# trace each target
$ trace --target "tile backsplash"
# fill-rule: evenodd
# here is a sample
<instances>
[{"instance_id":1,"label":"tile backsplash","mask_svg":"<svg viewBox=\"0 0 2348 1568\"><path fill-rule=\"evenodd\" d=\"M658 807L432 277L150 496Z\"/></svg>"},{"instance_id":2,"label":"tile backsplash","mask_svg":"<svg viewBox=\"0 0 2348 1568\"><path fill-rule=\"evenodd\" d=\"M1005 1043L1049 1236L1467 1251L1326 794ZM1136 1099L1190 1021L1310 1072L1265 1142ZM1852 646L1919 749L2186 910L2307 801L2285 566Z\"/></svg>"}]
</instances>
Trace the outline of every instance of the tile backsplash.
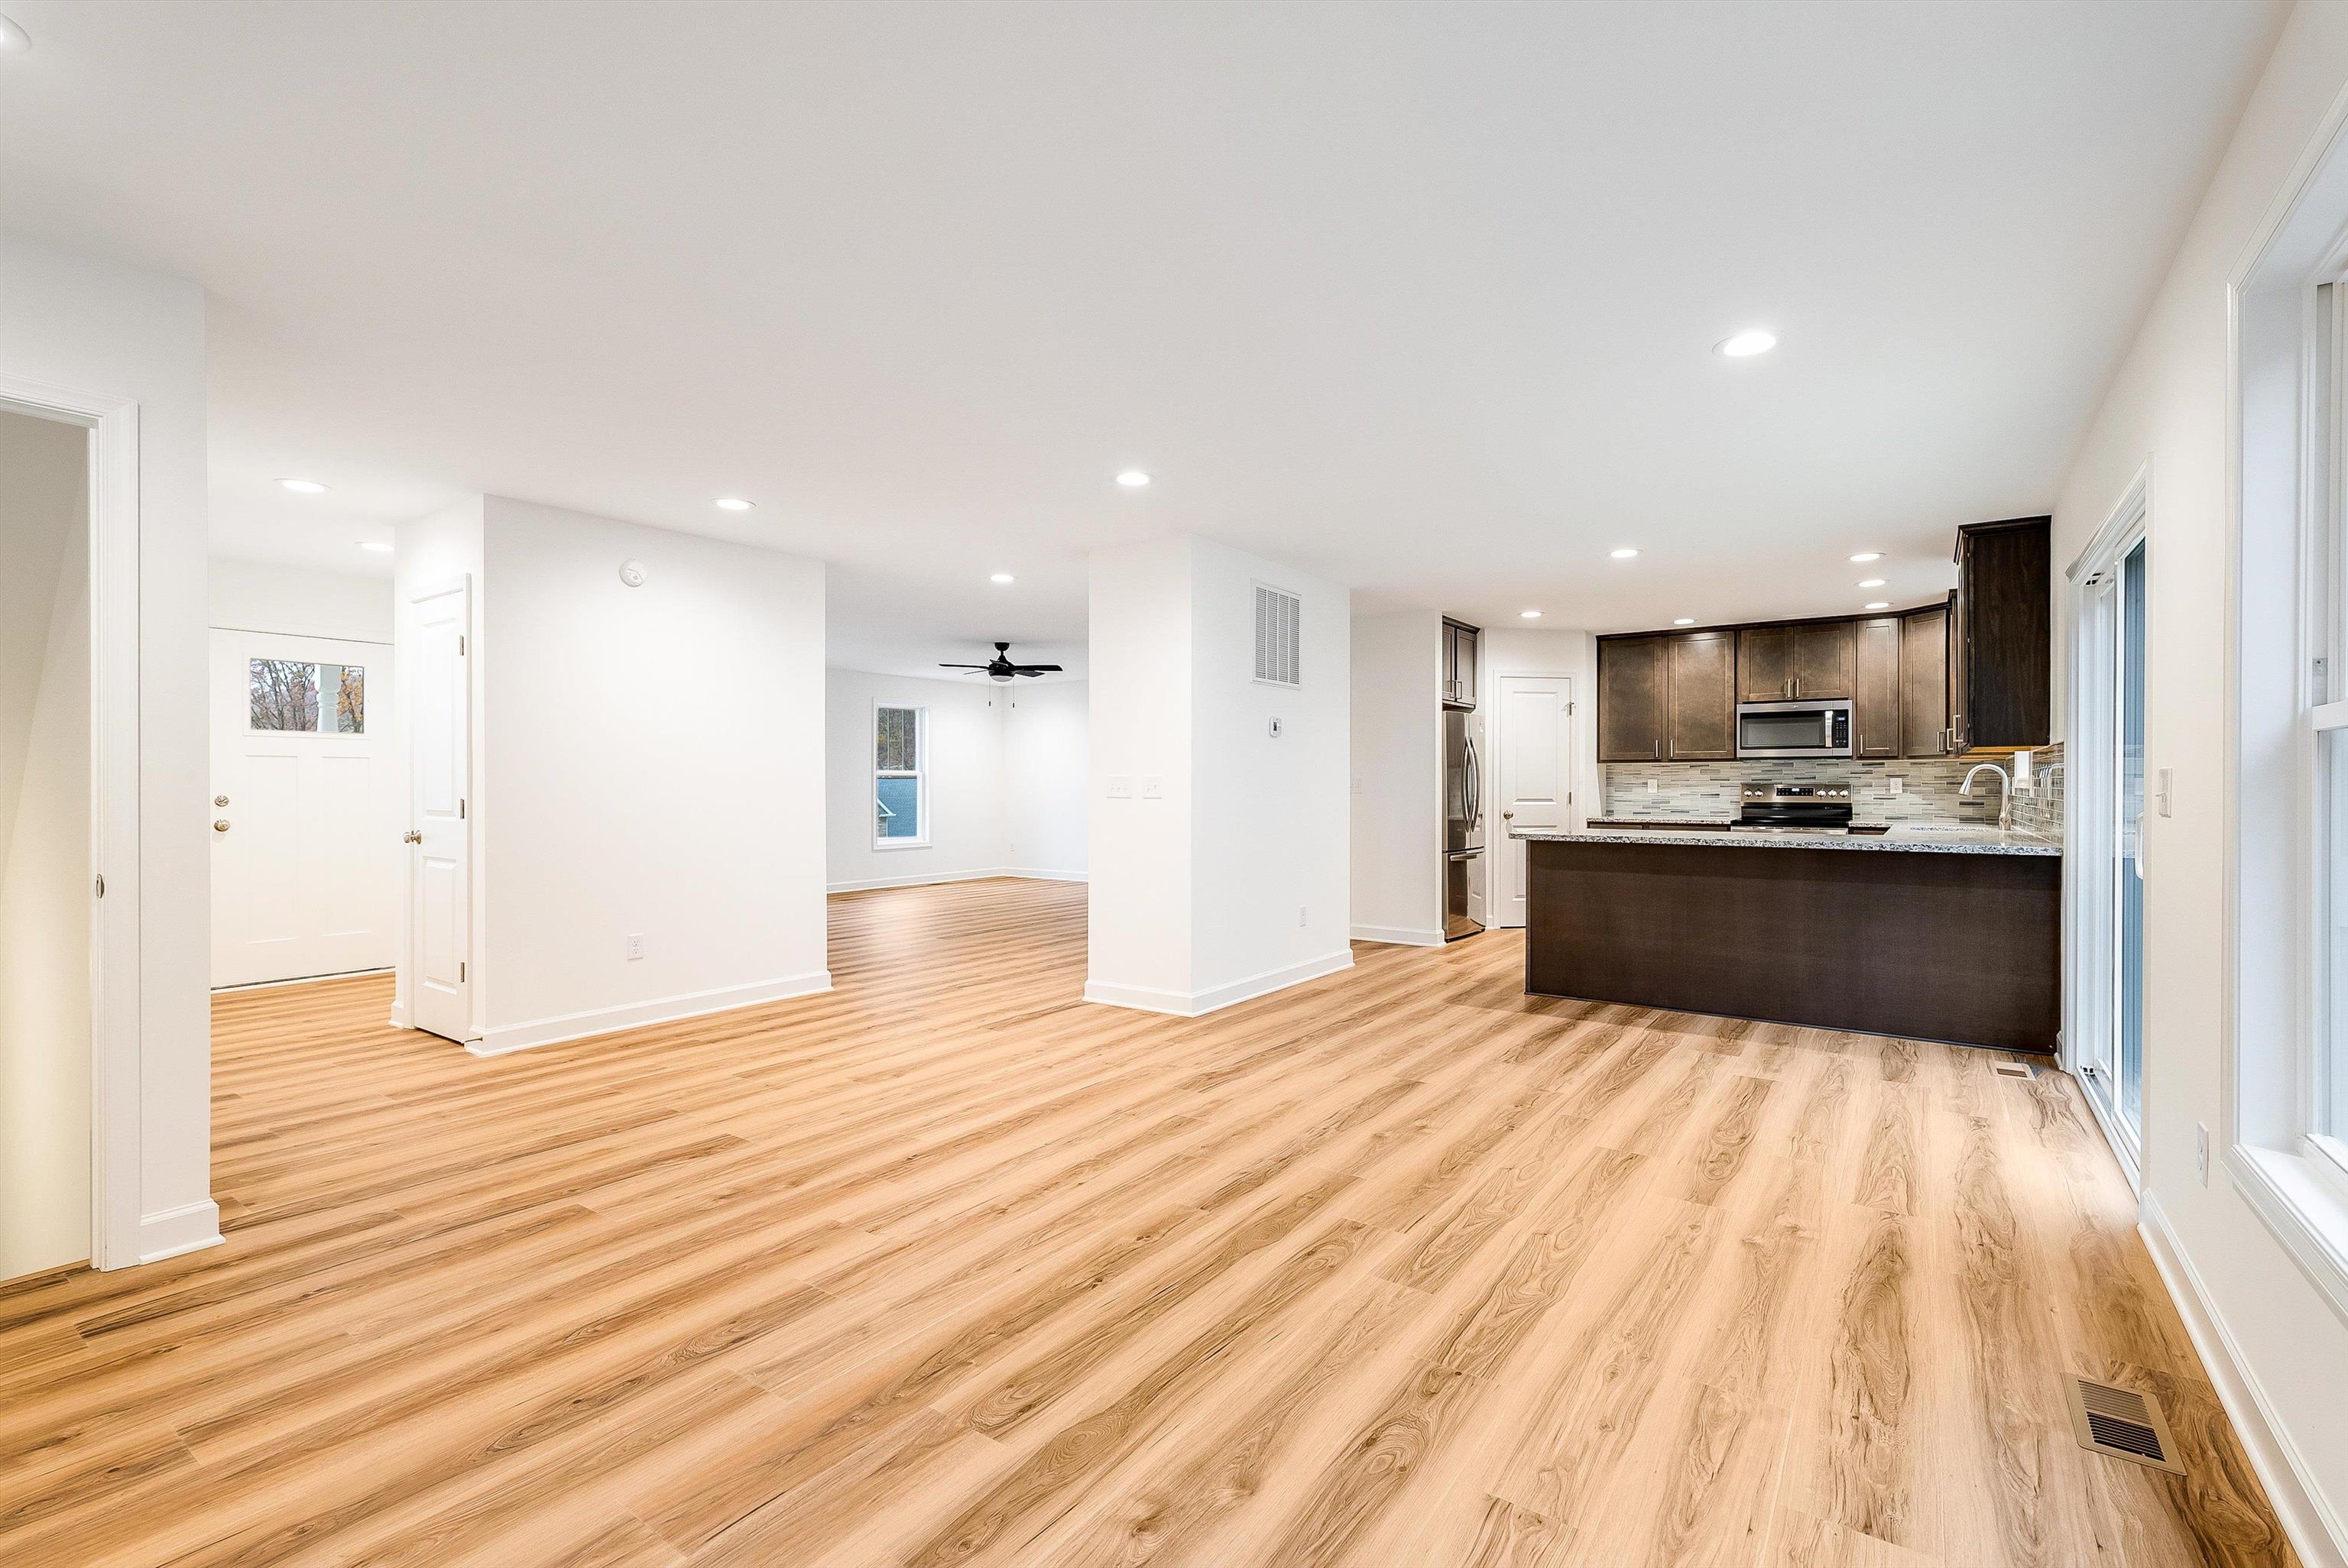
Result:
<instances>
[{"instance_id":1,"label":"tile backsplash","mask_svg":"<svg viewBox=\"0 0 2348 1568\"><path fill-rule=\"evenodd\" d=\"M1741 790L1747 784L1802 784L1849 787L1854 819L1858 823L1950 823L1995 825L1998 785L1985 777L1971 801L1957 794L1965 774L1978 759L1924 758L1890 761L1830 759L1663 764L1612 764L1603 765L1603 817L1626 819L1733 820L1741 807ZM2058 744L2034 751L2032 791L2016 794L2013 821L2015 828L2058 837L2062 831L2064 803L2063 748ZM2012 768L2011 754L1992 759ZM1894 779L1900 781L1899 794L1891 793Z\"/></svg>"}]
</instances>

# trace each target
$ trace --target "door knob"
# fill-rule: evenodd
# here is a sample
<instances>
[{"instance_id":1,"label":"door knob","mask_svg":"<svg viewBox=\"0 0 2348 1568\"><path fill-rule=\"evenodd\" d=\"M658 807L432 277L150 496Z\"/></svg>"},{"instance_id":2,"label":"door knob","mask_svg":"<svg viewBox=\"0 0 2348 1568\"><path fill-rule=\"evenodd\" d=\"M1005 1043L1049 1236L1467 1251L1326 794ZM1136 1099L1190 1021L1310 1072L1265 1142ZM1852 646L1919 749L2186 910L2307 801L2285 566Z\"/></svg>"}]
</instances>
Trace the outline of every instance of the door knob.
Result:
<instances>
[{"instance_id":1,"label":"door knob","mask_svg":"<svg viewBox=\"0 0 2348 1568\"><path fill-rule=\"evenodd\" d=\"M403 835L403 842L409 844L421 844L423 837L420 831L411 829Z\"/></svg>"},{"instance_id":2,"label":"door knob","mask_svg":"<svg viewBox=\"0 0 2348 1568\"><path fill-rule=\"evenodd\" d=\"M230 830L231 825L226 818L216 819L212 825L213 830L217 833L224 833Z\"/></svg>"},{"instance_id":3,"label":"door knob","mask_svg":"<svg viewBox=\"0 0 2348 1568\"><path fill-rule=\"evenodd\" d=\"M223 794L215 796L213 804L218 807L226 807L231 804L228 796Z\"/></svg>"},{"instance_id":4,"label":"door knob","mask_svg":"<svg viewBox=\"0 0 2348 1568\"><path fill-rule=\"evenodd\" d=\"M1514 814L1512 809L1504 809L1502 814L1504 820L1512 820Z\"/></svg>"}]
</instances>

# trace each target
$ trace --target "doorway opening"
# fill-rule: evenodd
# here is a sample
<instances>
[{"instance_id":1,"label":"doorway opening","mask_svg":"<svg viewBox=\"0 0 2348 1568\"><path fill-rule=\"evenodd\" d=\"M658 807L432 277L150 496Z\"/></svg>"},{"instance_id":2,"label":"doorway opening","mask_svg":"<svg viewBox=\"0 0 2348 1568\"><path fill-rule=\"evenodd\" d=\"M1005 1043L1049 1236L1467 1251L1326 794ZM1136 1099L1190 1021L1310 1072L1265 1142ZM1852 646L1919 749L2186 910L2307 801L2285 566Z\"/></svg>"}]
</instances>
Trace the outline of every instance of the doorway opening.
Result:
<instances>
[{"instance_id":1,"label":"doorway opening","mask_svg":"<svg viewBox=\"0 0 2348 1568\"><path fill-rule=\"evenodd\" d=\"M88 426L0 406L0 1282L79 1264L94 1257L93 1087L95 941L90 901L93 886L95 662L92 634L91 434Z\"/></svg>"},{"instance_id":2,"label":"doorway opening","mask_svg":"<svg viewBox=\"0 0 2348 1568\"><path fill-rule=\"evenodd\" d=\"M2090 1103L2133 1180L2138 1179L2144 1115L2145 920L2147 780L2145 765L2148 554L2145 487L2141 478L2074 568L2073 713L2075 744L2068 753L2072 928L2065 1041Z\"/></svg>"}]
</instances>

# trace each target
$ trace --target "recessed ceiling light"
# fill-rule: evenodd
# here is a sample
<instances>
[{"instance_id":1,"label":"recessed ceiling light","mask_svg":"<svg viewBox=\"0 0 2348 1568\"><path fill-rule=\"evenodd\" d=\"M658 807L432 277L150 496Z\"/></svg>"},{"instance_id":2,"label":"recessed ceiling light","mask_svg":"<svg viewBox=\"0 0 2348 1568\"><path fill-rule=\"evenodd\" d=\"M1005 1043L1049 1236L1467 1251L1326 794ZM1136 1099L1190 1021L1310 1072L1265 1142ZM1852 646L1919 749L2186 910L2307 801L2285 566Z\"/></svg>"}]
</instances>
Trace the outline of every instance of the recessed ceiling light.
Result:
<instances>
[{"instance_id":1,"label":"recessed ceiling light","mask_svg":"<svg viewBox=\"0 0 2348 1568\"><path fill-rule=\"evenodd\" d=\"M359 548L367 551L378 553L390 553L395 548L391 542L371 540L359 542Z\"/></svg>"},{"instance_id":2,"label":"recessed ceiling light","mask_svg":"<svg viewBox=\"0 0 2348 1568\"><path fill-rule=\"evenodd\" d=\"M732 497L718 497L715 503L718 508L734 512L747 511L753 508L754 503L747 499Z\"/></svg>"},{"instance_id":3,"label":"recessed ceiling light","mask_svg":"<svg viewBox=\"0 0 2348 1568\"><path fill-rule=\"evenodd\" d=\"M1694 617L1681 617L1674 620L1673 624L1682 626L1691 625L1694 624Z\"/></svg>"},{"instance_id":4,"label":"recessed ceiling light","mask_svg":"<svg viewBox=\"0 0 2348 1568\"><path fill-rule=\"evenodd\" d=\"M1881 559L1881 552L1864 551L1851 555L1849 559L1853 564L1862 564L1871 562Z\"/></svg>"},{"instance_id":5,"label":"recessed ceiling light","mask_svg":"<svg viewBox=\"0 0 2348 1568\"><path fill-rule=\"evenodd\" d=\"M1869 610L1878 610L1890 608L1889 601L1873 601L1866 603L1863 608Z\"/></svg>"},{"instance_id":6,"label":"recessed ceiling light","mask_svg":"<svg viewBox=\"0 0 2348 1568\"><path fill-rule=\"evenodd\" d=\"M1519 612L1521 619L1535 620L1541 618L1542 611L1537 610L1526 610Z\"/></svg>"},{"instance_id":7,"label":"recessed ceiling light","mask_svg":"<svg viewBox=\"0 0 2348 1568\"><path fill-rule=\"evenodd\" d=\"M1151 482L1151 477L1148 473L1136 469L1129 469L1119 473L1117 477L1117 482L1120 487L1131 489L1137 489L1148 487Z\"/></svg>"},{"instance_id":8,"label":"recessed ceiling light","mask_svg":"<svg viewBox=\"0 0 2348 1568\"><path fill-rule=\"evenodd\" d=\"M1863 589L1879 588L1885 585L1885 579L1879 578L1859 580L1857 585Z\"/></svg>"},{"instance_id":9,"label":"recessed ceiling light","mask_svg":"<svg viewBox=\"0 0 2348 1568\"><path fill-rule=\"evenodd\" d=\"M1001 585L1007 585L1012 583L1015 580L1014 575L1008 572L996 572L991 575L990 580L994 583Z\"/></svg>"},{"instance_id":10,"label":"recessed ceiling light","mask_svg":"<svg viewBox=\"0 0 2348 1568\"><path fill-rule=\"evenodd\" d=\"M312 495L325 493L327 487L321 483L304 478L284 477L277 480L278 485L285 490L298 494Z\"/></svg>"},{"instance_id":11,"label":"recessed ceiling light","mask_svg":"<svg viewBox=\"0 0 2348 1568\"><path fill-rule=\"evenodd\" d=\"M1732 335L1716 345L1715 352L1726 357L1747 357L1766 353L1776 346L1777 339L1775 333L1763 329L1749 329Z\"/></svg>"},{"instance_id":12,"label":"recessed ceiling light","mask_svg":"<svg viewBox=\"0 0 2348 1568\"><path fill-rule=\"evenodd\" d=\"M1636 557L1641 553L1637 548L1625 547L1613 549L1610 552L1612 559L1629 559Z\"/></svg>"},{"instance_id":13,"label":"recessed ceiling light","mask_svg":"<svg viewBox=\"0 0 2348 1568\"><path fill-rule=\"evenodd\" d=\"M0 53L20 53L28 51L32 46L29 35L17 24L5 15L0 15Z\"/></svg>"}]
</instances>

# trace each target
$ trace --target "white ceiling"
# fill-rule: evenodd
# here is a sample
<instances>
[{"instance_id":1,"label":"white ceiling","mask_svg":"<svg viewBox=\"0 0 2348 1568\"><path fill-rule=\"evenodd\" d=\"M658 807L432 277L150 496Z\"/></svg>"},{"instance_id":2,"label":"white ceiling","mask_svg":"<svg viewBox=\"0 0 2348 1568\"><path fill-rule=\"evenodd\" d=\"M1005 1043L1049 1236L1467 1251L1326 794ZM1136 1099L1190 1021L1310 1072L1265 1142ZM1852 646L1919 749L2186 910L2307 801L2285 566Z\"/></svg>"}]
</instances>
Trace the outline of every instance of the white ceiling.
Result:
<instances>
[{"instance_id":1,"label":"white ceiling","mask_svg":"<svg viewBox=\"0 0 2348 1568\"><path fill-rule=\"evenodd\" d=\"M0 213L19 231L201 278L212 292L214 533L221 553L381 569L353 543L465 492L497 492L816 554L834 563L835 661L911 670L1000 636L1037 658L1082 641L1086 552L1103 544L1188 528L1337 578L1376 603L1595 629L1838 610L1937 593L1956 524L2044 509L2280 27L2281 0L1742 5L679 4L1 0L36 47L0 60ZM1756 323L1783 334L1776 354L1728 362L1710 345ZM1862 592L1845 556L1871 547L1890 586ZM285 474L334 487L306 500L273 487ZM1130 465L1159 477L1141 493L1112 483ZM739 518L709 507L728 492L759 502Z\"/></svg>"}]
</instances>

